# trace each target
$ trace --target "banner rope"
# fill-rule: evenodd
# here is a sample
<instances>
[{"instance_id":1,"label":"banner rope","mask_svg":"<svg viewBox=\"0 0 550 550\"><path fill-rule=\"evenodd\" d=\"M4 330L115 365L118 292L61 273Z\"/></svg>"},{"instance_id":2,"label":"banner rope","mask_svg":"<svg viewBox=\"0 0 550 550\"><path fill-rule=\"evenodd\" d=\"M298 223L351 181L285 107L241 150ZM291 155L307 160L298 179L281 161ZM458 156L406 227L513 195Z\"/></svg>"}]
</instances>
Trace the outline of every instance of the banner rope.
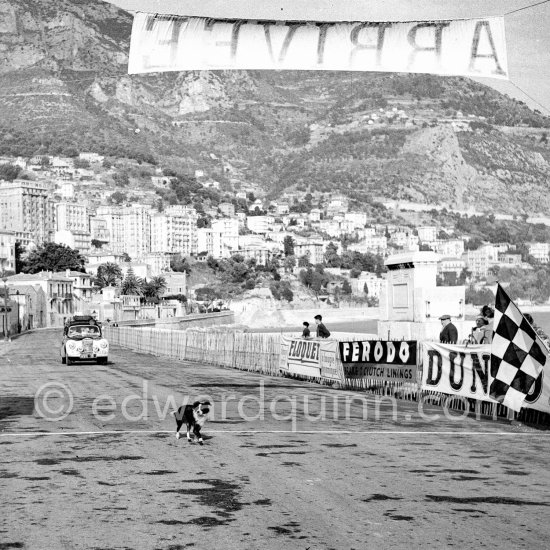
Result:
<instances>
[{"instance_id":1,"label":"banner rope","mask_svg":"<svg viewBox=\"0 0 550 550\"><path fill-rule=\"evenodd\" d=\"M522 11L529 9L531 9L541 5L546 4L550 2L550 0L542 0L540 2L522 7L505 13L504 16L506 16Z\"/></svg>"},{"instance_id":2,"label":"banner rope","mask_svg":"<svg viewBox=\"0 0 550 550\"><path fill-rule=\"evenodd\" d=\"M530 95L517 84L512 80L510 79L509 81L513 86L527 97L533 102L541 108L547 113L547 116L550 116L550 108L545 106ZM550 0L546 1L550 2Z\"/></svg>"}]
</instances>

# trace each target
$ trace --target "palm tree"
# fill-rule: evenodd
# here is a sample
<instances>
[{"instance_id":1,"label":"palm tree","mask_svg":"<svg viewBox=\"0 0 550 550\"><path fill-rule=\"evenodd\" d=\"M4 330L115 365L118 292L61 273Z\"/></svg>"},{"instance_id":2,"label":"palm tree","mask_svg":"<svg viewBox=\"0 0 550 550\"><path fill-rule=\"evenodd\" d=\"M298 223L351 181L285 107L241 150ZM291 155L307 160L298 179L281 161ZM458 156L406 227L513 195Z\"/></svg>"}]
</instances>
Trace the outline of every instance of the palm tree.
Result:
<instances>
[{"instance_id":1,"label":"palm tree","mask_svg":"<svg viewBox=\"0 0 550 550\"><path fill-rule=\"evenodd\" d=\"M143 295L148 298L153 298L158 299L165 291L167 287L166 279L162 276L153 276L150 281L145 281L142 287Z\"/></svg>"},{"instance_id":2,"label":"palm tree","mask_svg":"<svg viewBox=\"0 0 550 550\"><path fill-rule=\"evenodd\" d=\"M121 269L119 265L109 261L108 263L102 264L98 267L97 274L93 280L94 286L100 289L113 286L118 286L123 278Z\"/></svg>"}]
</instances>

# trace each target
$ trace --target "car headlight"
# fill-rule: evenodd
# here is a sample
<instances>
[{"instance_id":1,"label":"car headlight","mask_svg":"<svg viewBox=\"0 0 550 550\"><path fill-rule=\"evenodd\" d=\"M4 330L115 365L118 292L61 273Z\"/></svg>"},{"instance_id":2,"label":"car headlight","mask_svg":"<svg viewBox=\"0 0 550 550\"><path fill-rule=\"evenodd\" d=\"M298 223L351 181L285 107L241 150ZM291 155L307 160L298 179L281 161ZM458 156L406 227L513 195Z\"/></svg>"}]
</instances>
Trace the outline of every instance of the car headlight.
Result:
<instances>
[{"instance_id":1,"label":"car headlight","mask_svg":"<svg viewBox=\"0 0 550 550\"><path fill-rule=\"evenodd\" d=\"M108 341L106 340L101 340L99 343L99 347L103 349L109 348L108 347Z\"/></svg>"},{"instance_id":2,"label":"car headlight","mask_svg":"<svg viewBox=\"0 0 550 550\"><path fill-rule=\"evenodd\" d=\"M68 341L66 345L67 348L71 350L75 350L76 348L76 343L72 341Z\"/></svg>"}]
</instances>

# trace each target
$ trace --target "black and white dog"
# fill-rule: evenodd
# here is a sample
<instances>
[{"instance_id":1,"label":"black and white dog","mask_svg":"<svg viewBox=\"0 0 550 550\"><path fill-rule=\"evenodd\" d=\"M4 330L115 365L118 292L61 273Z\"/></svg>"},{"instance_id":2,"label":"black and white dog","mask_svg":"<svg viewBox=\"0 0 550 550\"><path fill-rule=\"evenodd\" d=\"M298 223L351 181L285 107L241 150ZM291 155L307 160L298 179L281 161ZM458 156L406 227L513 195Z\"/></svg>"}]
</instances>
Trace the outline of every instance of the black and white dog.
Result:
<instances>
[{"instance_id":1,"label":"black and white dog","mask_svg":"<svg viewBox=\"0 0 550 550\"><path fill-rule=\"evenodd\" d=\"M203 446L203 440L201 436L200 431L207 419L211 404L209 401L197 401L190 405L181 406L177 411L173 411L172 413L175 417L177 425L176 430L176 438L179 439L182 435L178 432L185 422L187 429L187 439L190 443L192 440L190 433L191 429L199 444Z\"/></svg>"}]
</instances>

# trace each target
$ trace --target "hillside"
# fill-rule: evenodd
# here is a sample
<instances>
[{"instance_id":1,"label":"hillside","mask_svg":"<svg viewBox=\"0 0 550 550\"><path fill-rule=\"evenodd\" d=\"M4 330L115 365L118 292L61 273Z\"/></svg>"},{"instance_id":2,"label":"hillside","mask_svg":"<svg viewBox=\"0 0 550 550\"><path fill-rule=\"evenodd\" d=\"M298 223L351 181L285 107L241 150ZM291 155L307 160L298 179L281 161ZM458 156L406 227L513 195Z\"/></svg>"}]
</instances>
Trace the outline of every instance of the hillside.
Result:
<instances>
[{"instance_id":1,"label":"hillside","mask_svg":"<svg viewBox=\"0 0 550 550\"><path fill-rule=\"evenodd\" d=\"M170 73L128 77L126 68L132 17L108 3L77 0L0 0L0 71L2 79L0 110L0 154L31 156L38 153L70 154L82 150L165 163L175 159L191 173L199 168L215 178L220 174L219 163L204 162L210 152L231 164L233 180L258 183L274 195L289 187L342 191L364 204L379 196L466 207L470 205L501 211L543 212L550 207L548 188L550 145L541 128L549 128L550 120L491 89L464 78L418 75L248 71ZM368 122L376 112L381 114L377 120ZM386 116L399 111L405 116ZM522 132L510 131L509 127L521 128Z\"/></svg>"}]
</instances>

